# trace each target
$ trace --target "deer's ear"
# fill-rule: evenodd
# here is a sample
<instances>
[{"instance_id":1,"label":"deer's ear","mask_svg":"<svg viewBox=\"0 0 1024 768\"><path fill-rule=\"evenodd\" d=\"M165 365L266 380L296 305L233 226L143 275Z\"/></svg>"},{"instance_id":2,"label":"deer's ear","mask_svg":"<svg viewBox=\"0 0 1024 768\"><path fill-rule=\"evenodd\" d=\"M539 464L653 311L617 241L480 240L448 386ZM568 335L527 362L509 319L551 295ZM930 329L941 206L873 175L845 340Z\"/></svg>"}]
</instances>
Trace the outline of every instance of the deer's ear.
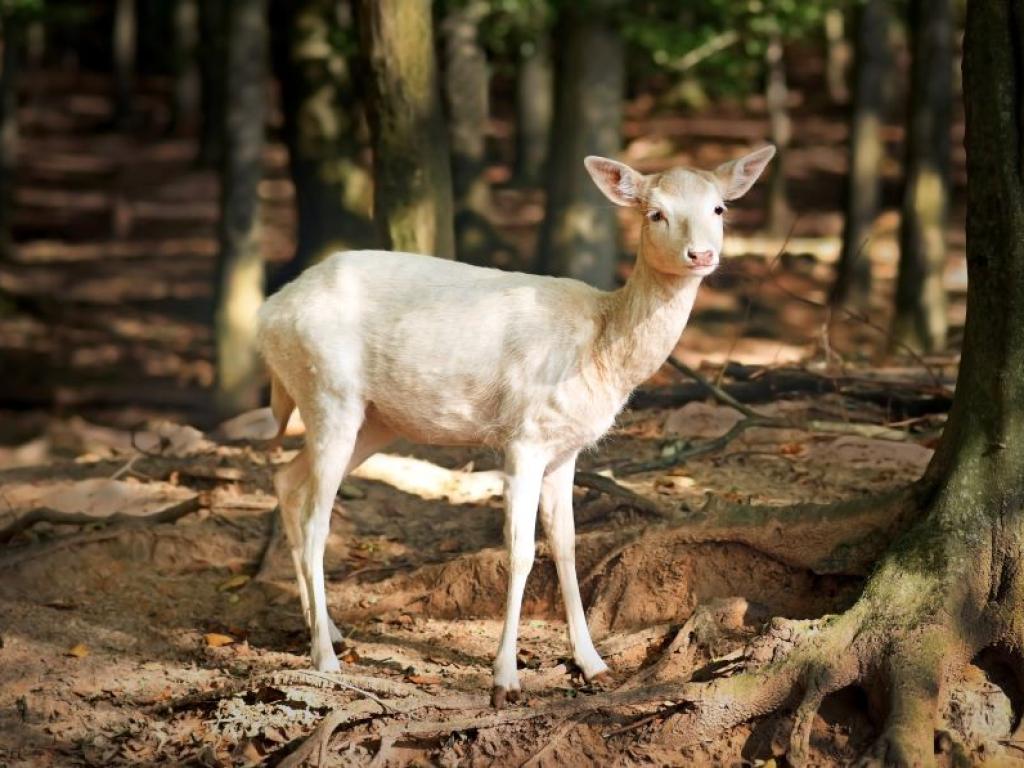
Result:
<instances>
[{"instance_id":1,"label":"deer's ear","mask_svg":"<svg viewBox=\"0 0 1024 768\"><path fill-rule=\"evenodd\" d=\"M585 166L595 183L605 196L614 203L621 206L634 207L639 205L644 187L644 176L627 165L607 158L596 156L587 156L584 161Z\"/></svg>"},{"instance_id":2,"label":"deer's ear","mask_svg":"<svg viewBox=\"0 0 1024 768\"><path fill-rule=\"evenodd\" d=\"M715 169L714 173L718 180L724 200L734 200L746 194L763 172L765 168L776 153L775 145L768 145L735 160L724 163Z\"/></svg>"}]
</instances>

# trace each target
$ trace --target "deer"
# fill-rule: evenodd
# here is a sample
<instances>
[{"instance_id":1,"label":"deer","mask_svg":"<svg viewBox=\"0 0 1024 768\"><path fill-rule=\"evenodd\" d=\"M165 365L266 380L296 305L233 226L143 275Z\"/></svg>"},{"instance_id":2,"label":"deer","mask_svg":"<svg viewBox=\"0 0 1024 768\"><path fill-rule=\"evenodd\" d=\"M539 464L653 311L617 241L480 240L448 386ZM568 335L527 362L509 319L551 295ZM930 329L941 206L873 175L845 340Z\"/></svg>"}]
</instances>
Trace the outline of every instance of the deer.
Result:
<instances>
[{"instance_id":1,"label":"deer","mask_svg":"<svg viewBox=\"0 0 1024 768\"><path fill-rule=\"evenodd\" d=\"M522 695L516 660L521 605L526 581L534 561L536 518L541 517L563 600L571 655L588 683L610 675L590 636L576 573L573 494L576 457L605 436L634 389L651 377L673 352L688 321L701 281L717 268L722 254L725 205L747 193L776 152L770 144L709 171L679 167L647 175L612 159L589 155L583 163L596 185L613 204L636 209L643 215L635 267L623 286L609 293L572 279L502 271L416 254L379 250L337 252L310 268L267 300L258 311L258 346L271 375L271 409L281 437L296 407L307 431L303 448L273 476L282 519L295 567L303 616L311 634L311 663L322 673L341 669L331 644L343 638L327 611L323 563L333 505L343 478L365 460L400 437L419 444L491 446L504 454L504 538L509 561L504 623L493 667L492 706L498 710Z\"/></svg>"}]
</instances>

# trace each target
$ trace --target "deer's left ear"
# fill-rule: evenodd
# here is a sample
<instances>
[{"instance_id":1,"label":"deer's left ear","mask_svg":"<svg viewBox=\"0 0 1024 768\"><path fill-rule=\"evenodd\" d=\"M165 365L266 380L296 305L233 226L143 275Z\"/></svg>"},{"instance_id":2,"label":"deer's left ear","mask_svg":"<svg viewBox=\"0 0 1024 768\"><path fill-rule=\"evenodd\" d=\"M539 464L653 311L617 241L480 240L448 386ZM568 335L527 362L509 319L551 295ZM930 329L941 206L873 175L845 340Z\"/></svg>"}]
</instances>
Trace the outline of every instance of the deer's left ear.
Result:
<instances>
[{"instance_id":1,"label":"deer's left ear","mask_svg":"<svg viewBox=\"0 0 1024 768\"><path fill-rule=\"evenodd\" d=\"M735 160L724 163L715 169L714 173L718 180L724 200L732 200L741 197L749 191L776 153L775 145L768 145Z\"/></svg>"},{"instance_id":2,"label":"deer's left ear","mask_svg":"<svg viewBox=\"0 0 1024 768\"><path fill-rule=\"evenodd\" d=\"M614 203L621 206L634 207L639 205L644 188L644 176L627 165L607 158L596 156L587 156L584 161L585 166L598 188Z\"/></svg>"}]
</instances>

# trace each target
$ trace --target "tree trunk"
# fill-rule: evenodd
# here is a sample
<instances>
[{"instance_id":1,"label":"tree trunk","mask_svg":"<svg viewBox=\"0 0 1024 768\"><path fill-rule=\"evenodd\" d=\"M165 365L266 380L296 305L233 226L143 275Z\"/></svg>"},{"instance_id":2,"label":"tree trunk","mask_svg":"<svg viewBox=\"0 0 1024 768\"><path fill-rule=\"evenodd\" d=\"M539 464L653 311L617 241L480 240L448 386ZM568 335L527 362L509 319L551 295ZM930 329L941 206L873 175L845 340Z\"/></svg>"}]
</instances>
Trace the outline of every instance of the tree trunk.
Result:
<instances>
[{"instance_id":1,"label":"tree trunk","mask_svg":"<svg viewBox=\"0 0 1024 768\"><path fill-rule=\"evenodd\" d=\"M226 18L227 46L225 123L224 133L225 141L221 177L220 253L217 268L215 327L217 357L216 408L222 416L257 406L260 376L255 344L256 312L263 300L263 262L260 249L257 190L263 169L264 126L267 108L267 0L231 0Z\"/></svg>"},{"instance_id":2,"label":"tree trunk","mask_svg":"<svg viewBox=\"0 0 1024 768\"><path fill-rule=\"evenodd\" d=\"M777 154L771 172L767 208L768 231L775 236L784 236L790 227L792 217L788 202L786 187L786 162L792 131L792 127L787 105L788 95L783 43L780 34L772 35L766 50L766 104L769 116L771 141L776 146Z\"/></svg>"},{"instance_id":3,"label":"tree trunk","mask_svg":"<svg viewBox=\"0 0 1024 768\"><path fill-rule=\"evenodd\" d=\"M449 136L452 153L452 175L455 216L456 255L459 260L479 264L490 263L496 251L504 247L489 221L491 202L490 186L486 176L486 132L490 115L489 102L490 73L487 59L479 38L479 26L489 11L489 4L484 0L450 3L442 25L445 58L444 77L444 95L447 108Z\"/></svg>"},{"instance_id":4,"label":"tree trunk","mask_svg":"<svg viewBox=\"0 0 1024 768\"><path fill-rule=\"evenodd\" d=\"M888 43L889 17L885 0L869 0L860 12L855 63L855 90L850 121L849 166L846 180L844 229L837 273L830 298L833 305L840 305L851 299L864 304L870 291L872 278L868 247L872 228L879 209L880 191L880 168L884 153L880 130L885 104L885 80L890 70Z\"/></svg>"},{"instance_id":5,"label":"tree trunk","mask_svg":"<svg viewBox=\"0 0 1024 768\"><path fill-rule=\"evenodd\" d=\"M131 117L134 93L137 45L137 25L135 0L116 0L113 27L114 89L114 112L115 122L122 128L127 125Z\"/></svg>"},{"instance_id":6,"label":"tree trunk","mask_svg":"<svg viewBox=\"0 0 1024 768\"><path fill-rule=\"evenodd\" d=\"M0 137L0 261L8 259L13 255L12 223L15 206L14 198L15 178L19 135L17 115L17 85L19 58L18 46L21 38L21 23L9 17L0 18L2 54L0 54Z\"/></svg>"},{"instance_id":7,"label":"tree trunk","mask_svg":"<svg viewBox=\"0 0 1024 768\"><path fill-rule=\"evenodd\" d=\"M826 43L826 83L830 99L835 105L846 105L849 101L848 72L851 56L851 47L845 33L845 14L842 8L831 8L824 13L824 28Z\"/></svg>"},{"instance_id":8,"label":"tree trunk","mask_svg":"<svg viewBox=\"0 0 1024 768\"><path fill-rule=\"evenodd\" d=\"M373 183L367 170L361 165L360 156L366 141L359 127L363 117L357 103L351 68L344 51L345 41L355 41L349 5L330 0L290 0L281 4L282 35L275 59L281 85L285 141L289 150L290 168L296 196L297 222L296 250L292 259L274 278L274 287L280 286L332 251L371 247L374 237L370 216Z\"/></svg>"},{"instance_id":9,"label":"tree trunk","mask_svg":"<svg viewBox=\"0 0 1024 768\"><path fill-rule=\"evenodd\" d=\"M947 328L947 298L943 280L946 257L946 230L949 201L953 47L952 0L910 0L908 22L913 54L906 140L906 176L900 233L900 256L892 344L922 352L933 352L945 347Z\"/></svg>"},{"instance_id":10,"label":"tree trunk","mask_svg":"<svg viewBox=\"0 0 1024 768\"><path fill-rule=\"evenodd\" d=\"M593 183L583 164L586 155L615 156L621 149L622 106L624 90L624 45L618 30L600 10L591 6L585 11L572 4L564 8L557 23L556 103L550 141L547 180L548 202L538 248L538 271L577 278L601 288L611 288L614 283L617 256L619 252L617 214Z\"/></svg>"},{"instance_id":11,"label":"tree trunk","mask_svg":"<svg viewBox=\"0 0 1024 768\"><path fill-rule=\"evenodd\" d=\"M198 28L198 0L176 0L174 7L174 86L172 110L172 130L178 133L191 133L198 122L200 81L197 56Z\"/></svg>"},{"instance_id":12,"label":"tree trunk","mask_svg":"<svg viewBox=\"0 0 1024 768\"><path fill-rule=\"evenodd\" d=\"M374 156L374 217L384 248L431 254L445 258L454 258L454 238L451 171L447 137L441 108L430 0L358 0L359 43L367 66L365 85Z\"/></svg>"},{"instance_id":13,"label":"tree trunk","mask_svg":"<svg viewBox=\"0 0 1024 768\"><path fill-rule=\"evenodd\" d=\"M554 79L549 35L546 30L534 42L528 51L522 52L518 65L516 88L516 178L520 184L534 186L542 182L547 156L548 141L550 136L554 98Z\"/></svg>"},{"instance_id":14,"label":"tree trunk","mask_svg":"<svg viewBox=\"0 0 1024 768\"><path fill-rule=\"evenodd\" d=\"M964 65L968 175L967 255L969 284L963 356L951 413L938 448L923 478L908 498L909 509L888 514L907 523L872 571L860 599L845 613L812 621L775 621L751 658L772 659L751 672L684 687L682 696L698 705L671 724L676 738L701 739L743 721L784 707L795 710L787 757L790 765L806 765L814 716L825 695L858 684L877 692L886 721L868 764L936 766L937 729L955 729L950 764L1003 764L1009 755L997 742L978 743L971 723L957 722L950 697L971 661L984 650L1002 656L1022 680L1024 661L1024 379L1018 374L1024 365L1024 62L1024 0L971 0L968 7ZM819 508L816 536L825 533ZM832 526L849 525L849 519L836 517Z\"/></svg>"},{"instance_id":15,"label":"tree trunk","mask_svg":"<svg viewBox=\"0 0 1024 768\"><path fill-rule=\"evenodd\" d=\"M225 96L226 40L225 36L226 0L199 0L199 48L201 127L198 161L200 165L210 168L219 168L224 152Z\"/></svg>"}]
</instances>

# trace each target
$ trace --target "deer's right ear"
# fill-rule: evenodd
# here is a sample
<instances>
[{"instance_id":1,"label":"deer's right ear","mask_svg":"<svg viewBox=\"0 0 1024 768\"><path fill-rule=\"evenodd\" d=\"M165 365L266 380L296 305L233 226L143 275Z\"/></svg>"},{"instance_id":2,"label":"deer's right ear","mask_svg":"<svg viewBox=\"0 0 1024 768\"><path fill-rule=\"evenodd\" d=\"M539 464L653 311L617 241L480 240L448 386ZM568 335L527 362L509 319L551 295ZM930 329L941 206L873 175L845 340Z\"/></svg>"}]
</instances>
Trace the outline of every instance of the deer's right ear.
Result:
<instances>
[{"instance_id":1,"label":"deer's right ear","mask_svg":"<svg viewBox=\"0 0 1024 768\"><path fill-rule=\"evenodd\" d=\"M644 184L644 176L628 166L613 160L598 156L587 156L584 161L585 166L595 183L607 198L617 205L629 207L639 206Z\"/></svg>"}]
</instances>

